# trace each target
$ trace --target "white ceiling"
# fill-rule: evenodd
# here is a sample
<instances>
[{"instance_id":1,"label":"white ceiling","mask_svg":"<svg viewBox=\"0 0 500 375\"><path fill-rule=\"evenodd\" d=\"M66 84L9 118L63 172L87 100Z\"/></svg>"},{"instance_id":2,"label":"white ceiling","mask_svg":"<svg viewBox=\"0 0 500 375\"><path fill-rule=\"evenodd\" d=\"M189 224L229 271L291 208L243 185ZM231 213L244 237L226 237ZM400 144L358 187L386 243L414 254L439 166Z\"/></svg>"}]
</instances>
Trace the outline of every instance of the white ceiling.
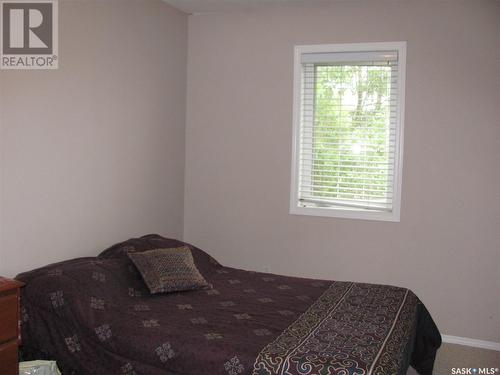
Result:
<instances>
[{"instance_id":1,"label":"white ceiling","mask_svg":"<svg viewBox=\"0 0 500 375\"><path fill-rule=\"evenodd\" d=\"M163 0L178 9L190 14L195 13L222 12L247 10L258 7L282 5L295 5L328 2L335 0Z\"/></svg>"}]
</instances>

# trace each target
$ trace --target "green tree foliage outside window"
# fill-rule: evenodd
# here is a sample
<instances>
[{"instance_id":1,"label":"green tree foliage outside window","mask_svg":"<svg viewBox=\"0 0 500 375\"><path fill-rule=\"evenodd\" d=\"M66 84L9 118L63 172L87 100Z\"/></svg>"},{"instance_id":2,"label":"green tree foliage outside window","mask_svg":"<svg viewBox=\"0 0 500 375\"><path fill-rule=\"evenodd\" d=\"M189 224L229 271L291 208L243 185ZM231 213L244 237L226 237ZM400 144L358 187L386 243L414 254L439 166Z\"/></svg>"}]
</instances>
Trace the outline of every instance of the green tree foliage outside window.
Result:
<instances>
[{"instance_id":1,"label":"green tree foliage outside window","mask_svg":"<svg viewBox=\"0 0 500 375\"><path fill-rule=\"evenodd\" d=\"M390 201L392 196L390 190L392 179L392 169L388 166L393 161L391 146L394 136L391 126L391 67L371 65L322 65L315 65L312 173L312 197L318 199L330 199L361 201Z\"/></svg>"}]
</instances>

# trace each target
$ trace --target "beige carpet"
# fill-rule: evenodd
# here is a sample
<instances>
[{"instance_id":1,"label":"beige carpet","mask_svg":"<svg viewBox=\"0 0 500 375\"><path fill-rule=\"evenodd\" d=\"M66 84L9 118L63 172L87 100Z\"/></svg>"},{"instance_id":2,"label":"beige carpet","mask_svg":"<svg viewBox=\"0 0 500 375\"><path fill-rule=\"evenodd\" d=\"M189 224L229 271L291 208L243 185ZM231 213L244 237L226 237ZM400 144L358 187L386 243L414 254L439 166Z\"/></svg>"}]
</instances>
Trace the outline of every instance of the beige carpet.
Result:
<instances>
[{"instance_id":1,"label":"beige carpet","mask_svg":"<svg viewBox=\"0 0 500 375\"><path fill-rule=\"evenodd\" d=\"M440 375L452 375L452 368L500 368L500 351L496 351L481 349L458 345L448 344L443 344L439 350L436 360L433 374ZM418 375L411 367L406 375ZM500 370L496 374L500 375Z\"/></svg>"}]
</instances>

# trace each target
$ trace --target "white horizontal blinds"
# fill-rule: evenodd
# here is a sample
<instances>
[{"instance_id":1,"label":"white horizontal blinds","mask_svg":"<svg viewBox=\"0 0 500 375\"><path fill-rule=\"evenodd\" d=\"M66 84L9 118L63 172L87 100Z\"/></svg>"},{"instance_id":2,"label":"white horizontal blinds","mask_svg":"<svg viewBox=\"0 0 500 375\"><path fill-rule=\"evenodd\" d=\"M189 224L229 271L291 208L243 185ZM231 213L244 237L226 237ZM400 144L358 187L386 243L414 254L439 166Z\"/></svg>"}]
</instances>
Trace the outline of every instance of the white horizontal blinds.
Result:
<instances>
[{"instance_id":1,"label":"white horizontal blinds","mask_svg":"<svg viewBox=\"0 0 500 375\"><path fill-rule=\"evenodd\" d=\"M394 184L394 173L396 146L397 84L397 51L378 51L373 52L307 53L301 55L302 74L301 91L301 109L299 143L299 184L298 188L299 204L304 207L330 207L367 209L381 211L392 211Z\"/></svg>"}]
</instances>

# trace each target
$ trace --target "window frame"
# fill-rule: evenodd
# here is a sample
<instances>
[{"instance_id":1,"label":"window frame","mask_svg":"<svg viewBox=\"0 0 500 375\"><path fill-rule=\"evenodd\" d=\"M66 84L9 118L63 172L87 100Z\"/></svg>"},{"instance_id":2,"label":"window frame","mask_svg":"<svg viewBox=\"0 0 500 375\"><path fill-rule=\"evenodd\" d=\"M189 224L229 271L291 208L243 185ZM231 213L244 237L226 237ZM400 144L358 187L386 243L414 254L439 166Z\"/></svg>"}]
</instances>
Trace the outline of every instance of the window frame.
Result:
<instances>
[{"instance_id":1,"label":"window frame","mask_svg":"<svg viewBox=\"0 0 500 375\"><path fill-rule=\"evenodd\" d=\"M293 141L290 198L290 214L327 217L396 222L400 222L403 166L404 124L405 89L406 67L406 41L394 42L356 43L305 45L295 45L294 50L293 114ZM301 96L302 74L301 55L307 53L363 52L371 52L374 51L398 51L398 63L397 82L398 92L396 110L395 157L394 161L393 198L392 211L379 211L373 210L336 207L303 207L299 205L299 190L300 146L301 114Z\"/></svg>"}]
</instances>

